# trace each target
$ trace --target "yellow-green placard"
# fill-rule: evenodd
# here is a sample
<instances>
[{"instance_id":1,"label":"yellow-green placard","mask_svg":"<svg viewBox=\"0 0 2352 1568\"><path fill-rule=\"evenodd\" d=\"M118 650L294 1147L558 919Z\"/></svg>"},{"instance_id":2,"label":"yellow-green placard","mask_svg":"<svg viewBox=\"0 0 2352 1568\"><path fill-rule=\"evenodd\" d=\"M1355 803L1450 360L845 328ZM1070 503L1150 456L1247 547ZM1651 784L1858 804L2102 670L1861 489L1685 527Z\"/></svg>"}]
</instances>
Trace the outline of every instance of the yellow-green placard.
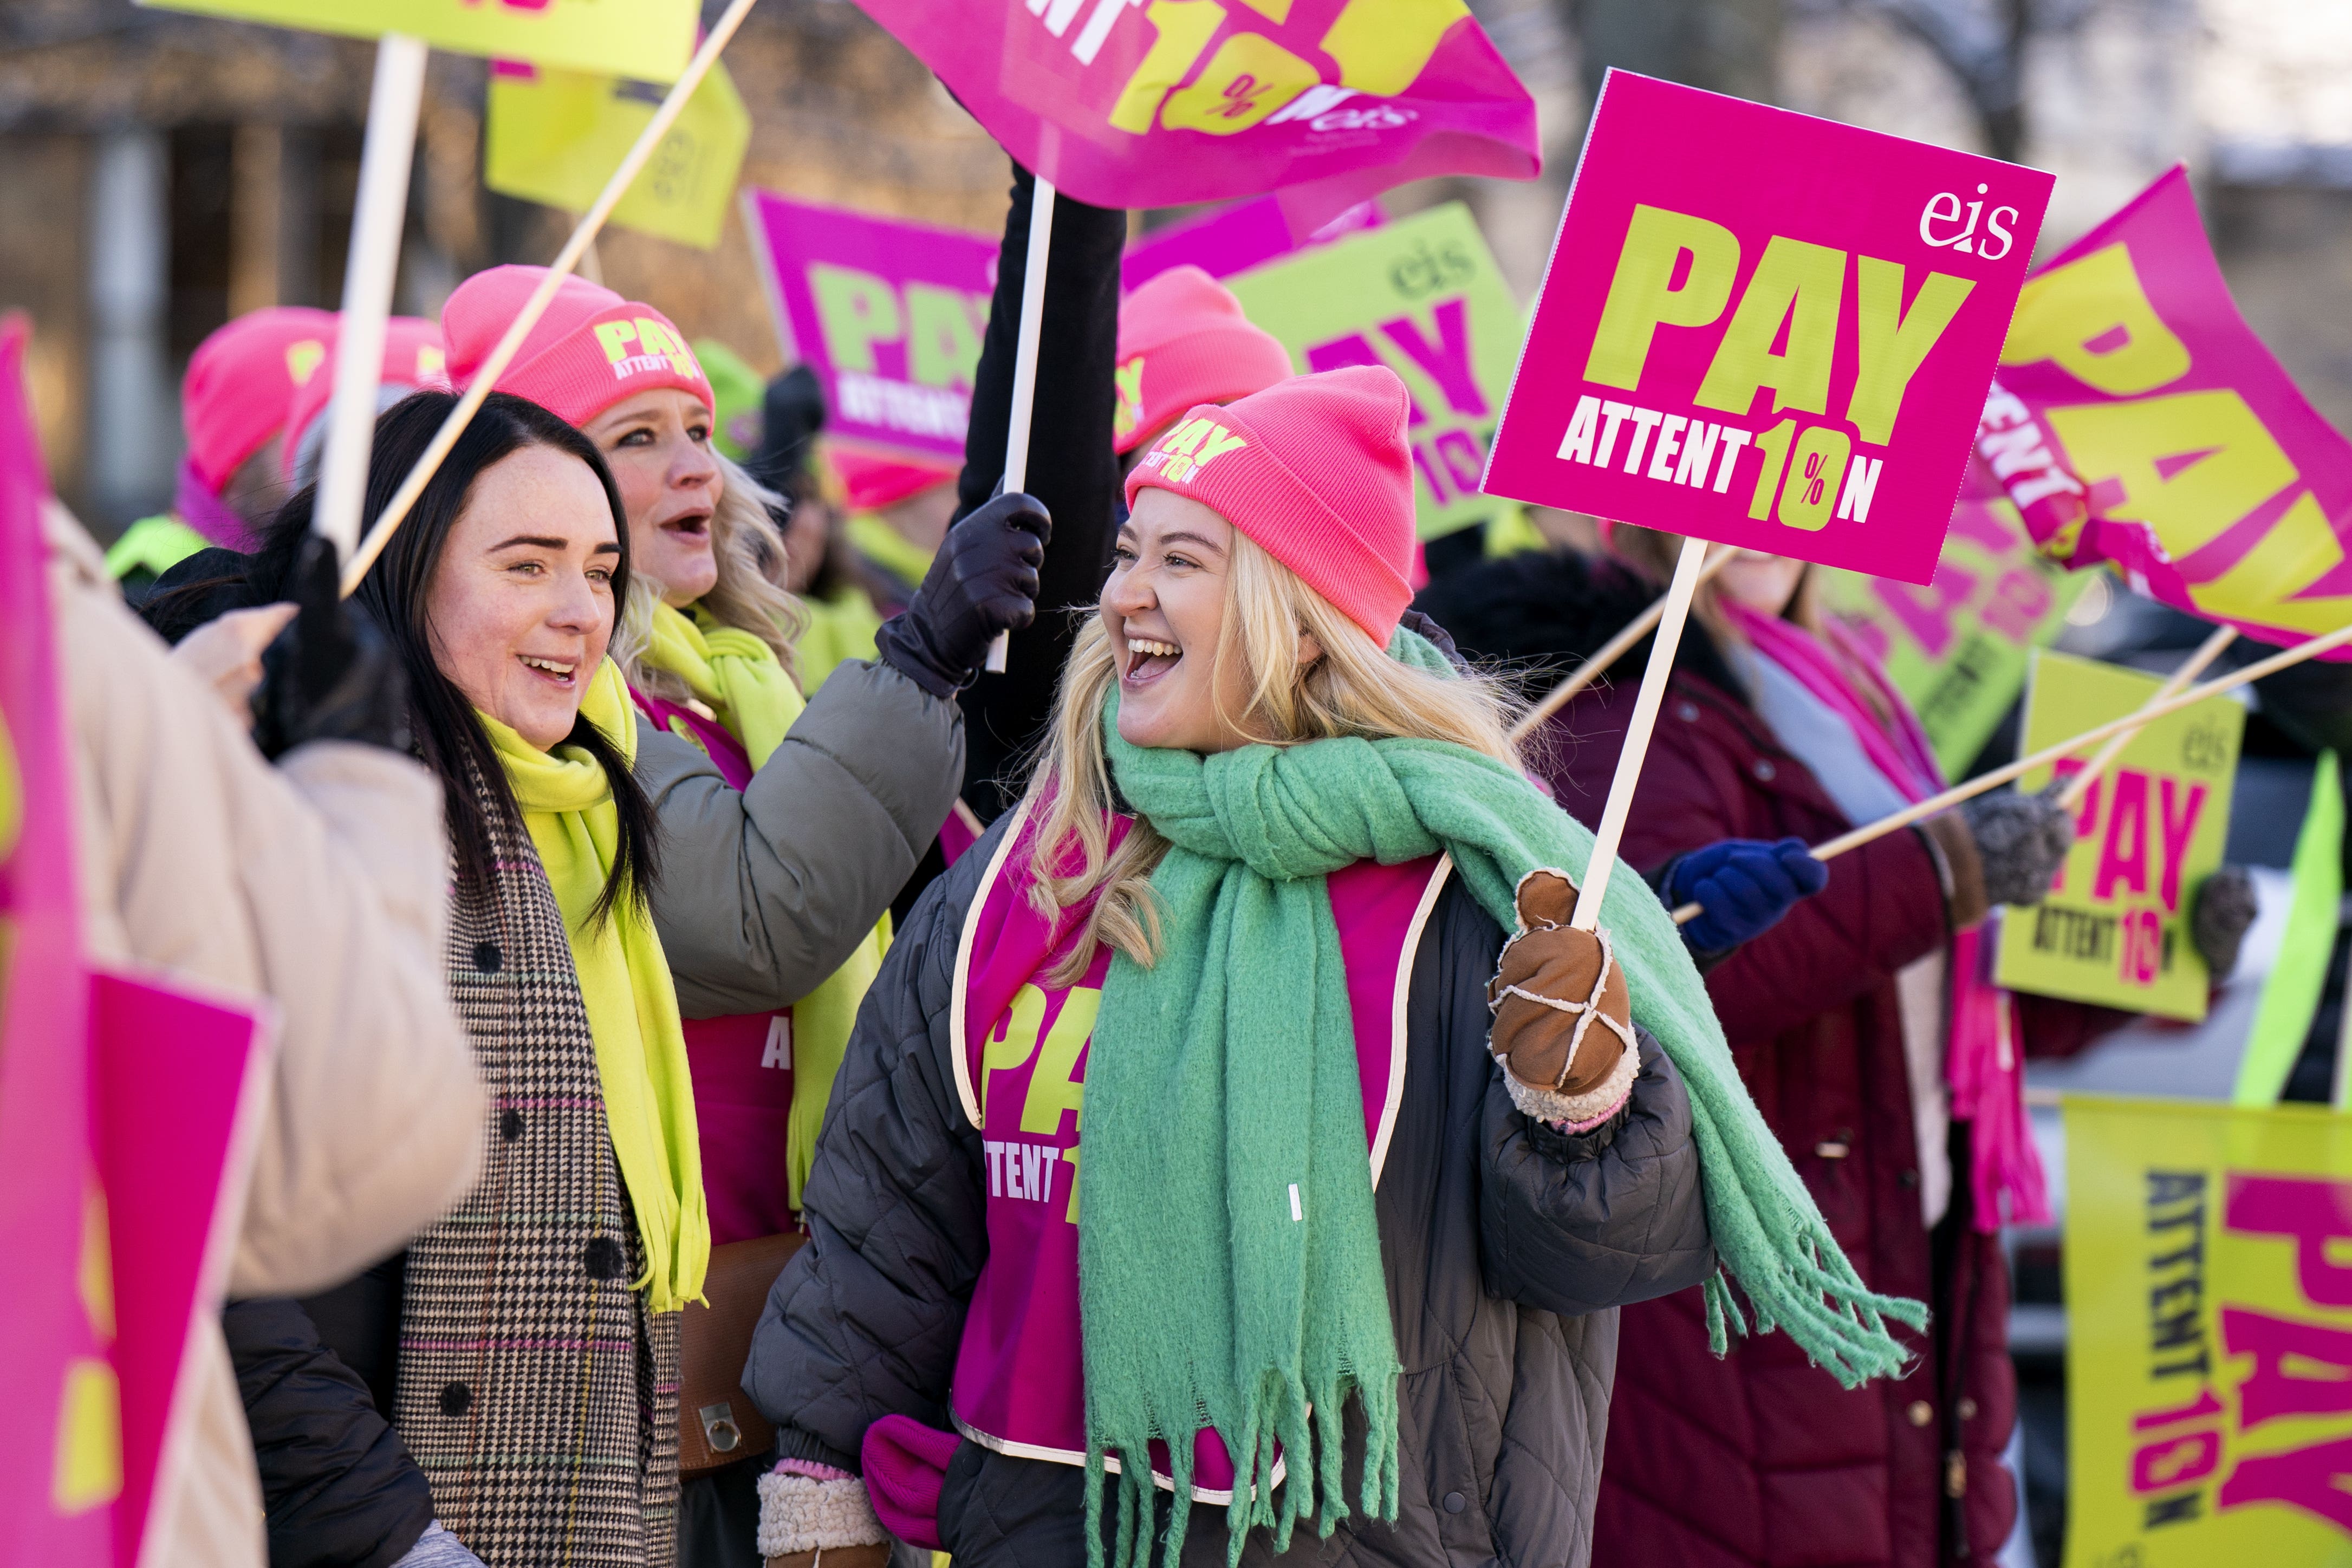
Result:
<instances>
[{"instance_id":1,"label":"yellow-green placard","mask_svg":"<svg viewBox=\"0 0 2352 1568\"><path fill-rule=\"evenodd\" d=\"M2003 920L1996 980L2010 988L2185 1019L2204 1018L2210 976L2189 933L2195 894L2222 861L2245 710L2222 695L2159 719L2142 728L2087 794L2076 816L2076 842L2049 897L2037 906L2009 909ZM2143 707L2163 684L2159 676L2039 649L2035 653L2021 748L2030 753ZM2029 792L2081 771L2083 760L2068 759L2024 775L2018 787Z\"/></svg>"},{"instance_id":2,"label":"yellow-green placard","mask_svg":"<svg viewBox=\"0 0 2352 1568\"><path fill-rule=\"evenodd\" d=\"M1962 490L1931 583L1923 586L1834 569L1816 568L1823 604L1857 631L1880 659L1892 681L1914 708L1947 776L1959 778L1989 741L2023 687L2032 648L2049 644L2063 628L2065 614L2094 573L2068 573L2032 548L2013 505L2005 497Z\"/></svg>"},{"instance_id":3,"label":"yellow-green placard","mask_svg":"<svg viewBox=\"0 0 2352 1568\"><path fill-rule=\"evenodd\" d=\"M2352 1558L2352 1120L2316 1107L2241 1109L2191 1103L2068 1096L2064 1105L2068 1199L2064 1239L2069 1465L2065 1568L2344 1568Z\"/></svg>"},{"instance_id":4,"label":"yellow-green placard","mask_svg":"<svg viewBox=\"0 0 2352 1568\"><path fill-rule=\"evenodd\" d=\"M485 128L484 183L504 193L575 212L591 206L663 100L660 90L637 80L500 61L490 77ZM611 215L613 223L709 250L718 244L751 137L751 120L724 66L715 64Z\"/></svg>"},{"instance_id":5,"label":"yellow-green placard","mask_svg":"<svg viewBox=\"0 0 2352 1568\"><path fill-rule=\"evenodd\" d=\"M137 0L143 6L368 37L396 32L420 38L435 48L665 83L677 79L692 56L699 16L697 0Z\"/></svg>"},{"instance_id":6,"label":"yellow-green placard","mask_svg":"<svg viewBox=\"0 0 2352 1568\"><path fill-rule=\"evenodd\" d=\"M1422 538L1436 538L1500 511L1506 504L1478 492L1488 445L1516 365L1523 323L1521 311L1467 207L1457 201L1341 241L1299 252L1224 280L1252 319L1282 341L1301 372L1362 364L1386 364L1405 382L1416 407L1407 433L1416 471L1416 526Z\"/></svg>"}]
</instances>

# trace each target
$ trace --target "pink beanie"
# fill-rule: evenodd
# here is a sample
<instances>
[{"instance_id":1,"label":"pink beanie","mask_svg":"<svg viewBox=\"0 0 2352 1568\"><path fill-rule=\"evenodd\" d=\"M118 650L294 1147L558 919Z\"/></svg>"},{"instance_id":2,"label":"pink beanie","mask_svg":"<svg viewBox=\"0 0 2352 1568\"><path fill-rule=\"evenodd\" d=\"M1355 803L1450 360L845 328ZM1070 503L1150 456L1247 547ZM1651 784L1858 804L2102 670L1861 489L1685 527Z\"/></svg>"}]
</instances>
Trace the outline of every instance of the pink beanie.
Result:
<instances>
[{"instance_id":1,"label":"pink beanie","mask_svg":"<svg viewBox=\"0 0 2352 1568\"><path fill-rule=\"evenodd\" d=\"M1210 506L1385 647L1412 598L1409 578L1415 547L1414 477L1404 431L1412 402L1403 383L1386 367L1352 367L1290 379L1225 406L1197 405L1143 456L1126 482L1129 507L1142 487L1160 487Z\"/></svg>"},{"instance_id":2,"label":"pink beanie","mask_svg":"<svg viewBox=\"0 0 2352 1568\"><path fill-rule=\"evenodd\" d=\"M827 446L827 457L842 481L849 510L859 512L878 510L958 478L958 467L881 456L860 449L834 444Z\"/></svg>"},{"instance_id":3,"label":"pink beanie","mask_svg":"<svg viewBox=\"0 0 2352 1568\"><path fill-rule=\"evenodd\" d=\"M446 357L440 327L431 320L394 316L388 320L378 384L412 391L426 387L446 390ZM331 334L325 358L319 369L295 390L287 414L281 462L281 472L289 478L294 475L303 439L331 400L338 334Z\"/></svg>"},{"instance_id":4,"label":"pink beanie","mask_svg":"<svg viewBox=\"0 0 2352 1568\"><path fill-rule=\"evenodd\" d=\"M1194 403L1221 403L1263 390L1293 375L1291 359L1278 340L1246 319L1236 298L1202 268L1188 264L1157 274L1121 304L1117 357L1114 447L1122 454L1135 448Z\"/></svg>"},{"instance_id":5,"label":"pink beanie","mask_svg":"<svg viewBox=\"0 0 2352 1568\"><path fill-rule=\"evenodd\" d=\"M192 356L183 388L183 417L189 445L188 465L202 486L216 497L236 471L283 427L292 395L319 371L333 331L334 315L319 309L289 307L263 308L235 319L205 338Z\"/></svg>"},{"instance_id":6,"label":"pink beanie","mask_svg":"<svg viewBox=\"0 0 2352 1568\"><path fill-rule=\"evenodd\" d=\"M663 313L574 276L565 277L545 313L532 329L494 389L539 403L574 426L582 426L615 402L647 391L670 387L690 393L716 411L713 390L683 336ZM548 272L543 267L510 265L488 269L466 280L447 299L442 317L449 377L456 387L465 389Z\"/></svg>"}]
</instances>

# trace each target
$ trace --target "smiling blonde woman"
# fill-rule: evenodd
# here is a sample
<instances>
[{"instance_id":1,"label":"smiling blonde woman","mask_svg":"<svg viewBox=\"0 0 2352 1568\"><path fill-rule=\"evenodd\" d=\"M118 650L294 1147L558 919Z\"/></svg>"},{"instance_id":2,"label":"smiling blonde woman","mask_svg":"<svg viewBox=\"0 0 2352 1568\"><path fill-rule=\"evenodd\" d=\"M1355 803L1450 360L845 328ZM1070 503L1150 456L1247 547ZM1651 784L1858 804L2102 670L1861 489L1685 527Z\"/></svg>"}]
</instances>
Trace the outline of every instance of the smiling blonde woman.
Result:
<instances>
[{"instance_id":1,"label":"smiling blonde woman","mask_svg":"<svg viewBox=\"0 0 2352 1568\"><path fill-rule=\"evenodd\" d=\"M862 1014L807 1193L813 1241L780 1280L756 1337L746 1385L779 1427L783 1462L763 1483L762 1550L794 1568L889 1532L950 1551L959 1565L1581 1563L1588 1552L1619 1306L1702 1282L1729 1316L1718 1257L1758 1309L1846 1379L1893 1372L1901 1361L1881 1316L1916 1312L1864 1291L1745 1098L1675 926L1638 876L1618 867L1599 934L1566 925L1592 841L1520 774L1497 692L1404 629L1413 522L1405 389L1385 370L1350 368L1189 411L1133 470L1113 573L1063 679L1052 736L1020 806L917 905Z\"/></svg>"}]
</instances>

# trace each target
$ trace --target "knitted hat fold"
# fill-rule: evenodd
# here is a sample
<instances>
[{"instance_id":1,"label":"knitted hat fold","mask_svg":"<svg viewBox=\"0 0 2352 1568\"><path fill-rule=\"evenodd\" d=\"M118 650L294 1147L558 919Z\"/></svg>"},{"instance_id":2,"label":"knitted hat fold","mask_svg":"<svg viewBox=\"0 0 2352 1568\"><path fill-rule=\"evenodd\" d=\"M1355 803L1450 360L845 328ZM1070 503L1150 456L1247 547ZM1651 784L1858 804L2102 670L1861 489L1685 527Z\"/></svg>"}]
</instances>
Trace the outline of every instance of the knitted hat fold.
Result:
<instances>
[{"instance_id":1,"label":"knitted hat fold","mask_svg":"<svg viewBox=\"0 0 2352 1568\"><path fill-rule=\"evenodd\" d=\"M193 474L217 497L232 475L285 425L291 398L321 367L337 319L331 312L306 308L282 307L256 310L232 319L201 342L191 358L183 386L183 413Z\"/></svg>"},{"instance_id":2,"label":"knitted hat fold","mask_svg":"<svg viewBox=\"0 0 2352 1568\"><path fill-rule=\"evenodd\" d=\"M1287 380L1294 372L1289 354L1278 340L1247 319L1237 298L1201 267L1182 265L1154 276L1120 304L1113 445L1122 455L1155 436L1174 418L1195 404L1226 402Z\"/></svg>"},{"instance_id":3,"label":"knitted hat fold","mask_svg":"<svg viewBox=\"0 0 2352 1568\"><path fill-rule=\"evenodd\" d=\"M1147 452L1126 481L1129 507L1144 487L1160 487L1207 504L1385 647L1411 600L1415 512L1413 471L1405 435L1412 399L1401 381L1385 367L1350 367L1288 380L1223 407L1197 405Z\"/></svg>"},{"instance_id":4,"label":"knitted hat fold","mask_svg":"<svg viewBox=\"0 0 2352 1568\"><path fill-rule=\"evenodd\" d=\"M685 337L661 311L578 277L567 276L494 389L539 403L574 426L583 425L613 404L648 391L668 388L688 392L715 411L715 393ZM441 315L449 378L456 388L466 389L546 275L547 268L509 264L475 274L453 291Z\"/></svg>"}]
</instances>

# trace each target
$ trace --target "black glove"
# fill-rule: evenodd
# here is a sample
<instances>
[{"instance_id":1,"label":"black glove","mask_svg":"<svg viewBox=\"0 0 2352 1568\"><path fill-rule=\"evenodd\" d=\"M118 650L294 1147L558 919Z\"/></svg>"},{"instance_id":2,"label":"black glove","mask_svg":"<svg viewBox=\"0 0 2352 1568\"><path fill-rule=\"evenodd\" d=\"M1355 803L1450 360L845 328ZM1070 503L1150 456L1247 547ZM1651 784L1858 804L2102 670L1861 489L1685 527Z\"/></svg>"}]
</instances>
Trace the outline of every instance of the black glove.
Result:
<instances>
[{"instance_id":1,"label":"black glove","mask_svg":"<svg viewBox=\"0 0 2352 1568\"><path fill-rule=\"evenodd\" d=\"M939 697L950 696L970 682L996 634L1028 626L1034 620L1045 549L1053 528L1044 505L1027 494L997 496L950 528L924 579L904 612L885 623L876 637L881 658Z\"/></svg>"},{"instance_id":2,"label":"black glove","mask_svg":"<svg viewBox=\"0 0 2352 1568\"><path fill-rule=\"evenodd\" d=\"M2243 865L2224 864L2204 881L2195 895L2189 925L2191 939L2208 965L2211 980L2217 984L2227 979L2234 968L2244 936L2258 914L2258 901L2250 873Z\"/></svg>"},{"instance_id":3,"label":"black glove","mask_svg":"<svg viewBox=\"0 0 2352 1568\"><path fill-rule=\"evenodd\" d=\"M1461 674L1470 674L1470 666L1451 634L1433 618L1417 609L1408 608L1401 617L1401 627L1421 636L1433 645Z\"/></svg>"},{"instance_id":4,"label":"black glove","mask_svg":"<svg viewBox=\"0 0 2352 1568\"><path fill-rule=\"evenodd\" d=\"M2063 785L2055 784L2041 794L2030 795L2005 789L1975 797L1958 809L1973 840L1981 866L1984 892L1989 905L2029 905L2042 902L2074 841L2074 813L2057 800Z\"/></svg>"},{"instance_id":5,"label":"black glove","mask_svg":"<svg viewBox=\"0 0 2352 1568\"><path fill-rule=\"evenodd\" d=\"M289 587L299 612L262 653L263 679L253 696L256 745L272 760L309 740L336 740L372 744L405 754L411 747L408 688L404 667L392 642L363 611L340 598L340 563L332 544L315 535L305 540Z\"/></svg>"}]
</instances>

